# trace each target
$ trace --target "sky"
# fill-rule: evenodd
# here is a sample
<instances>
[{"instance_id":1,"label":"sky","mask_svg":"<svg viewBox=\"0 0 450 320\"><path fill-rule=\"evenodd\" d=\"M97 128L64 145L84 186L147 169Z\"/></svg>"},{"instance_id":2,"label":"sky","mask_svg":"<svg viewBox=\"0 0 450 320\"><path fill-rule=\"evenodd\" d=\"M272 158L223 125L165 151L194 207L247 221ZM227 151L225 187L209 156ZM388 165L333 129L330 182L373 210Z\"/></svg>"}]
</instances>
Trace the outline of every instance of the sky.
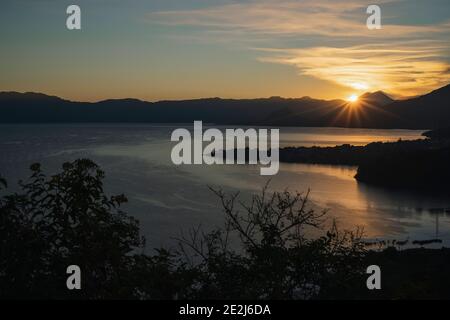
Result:
<instances>
[{"instance_id":1,"label":"sky","mask_svg":"<svg viewBox=\"0 0 450 320\"><path fill-rule=\"evenodd\" d=\"M79 101L95 101L113 98L136 98L149 101L211 97L236 98L252 98L276 96L291 97L309 96L324 99L343 98L368 91L384 90L396 97L414 96L425 93L450 83L450 0L385 0L379 1L349 0L130 0L2 0L0 4L0 91L39 92ZM81 30L67 30L66 25L66 7L76 3L81 9ZM366 26L367 8L371 3L380 6L382 29L370 31Z\"/></svg>"}]
</instances>

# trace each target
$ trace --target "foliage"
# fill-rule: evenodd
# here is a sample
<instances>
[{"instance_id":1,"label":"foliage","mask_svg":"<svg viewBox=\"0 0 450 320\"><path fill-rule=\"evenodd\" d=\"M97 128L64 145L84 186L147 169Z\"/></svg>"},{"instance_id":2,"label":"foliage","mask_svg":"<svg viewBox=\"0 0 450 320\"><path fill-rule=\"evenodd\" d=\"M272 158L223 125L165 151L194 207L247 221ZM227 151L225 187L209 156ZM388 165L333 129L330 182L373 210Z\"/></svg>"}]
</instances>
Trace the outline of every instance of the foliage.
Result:
<instances>
[{"instance_id":1,"label":"foliage","mask_svg":"<svg viewBox=\"0 0 450 320\"><path fill-rule=\"evenodd\" d=\"M129 263L127 256L133 249L143 245L143 239L139 238L138 221L119 210L120 205L128 200L122 195L108 197L104 196L102 181L104 174L91 160L82 159L71 163L64 163L62 172L48 178L42 173L39 163L31 166L32 175L27 183L20 182L22 193L15 193L4 197L1 202L0 213L0 284L1 296L39 298L53 297L66 298L74 296L97 298L107 298L122 291L120 284L121 271L126 269ZM66 267L72 264L79 265L82 270L83 291L69 291L66 287Z\"/></svg>"},{"instance_id":2,"label":"foliage","mask_svg":"<svg viewBox=\"0 0 450 320\"><path fill-rule=\"evenodd\" d=\"M192 252L200 258L200 262L196 265L202 276L199 280L196 298L247 299L304 299L332 297L336 294L342 295L349 283L363 274L362 262L365 252L360 240L361 232L340 231L334 222L330 230L321 237L309 238L304 235L308 228L319 229L323 227L325 212L317 213L308 207L309 192L304 196L298 193L293 194L287 191L268 194L267 185L263 188L262 194L253 196L250 205L240 202L237 210L236 205L238 194L228 195L219 190L212 190L221 201L226 217L226 227L201 236L199 229L193 230L189 236L180 239L181 251L187 259L192 256ZM234 233L239 237L239 250L233 250L230 243Z\"/></svg>"},{"instance_id":3,"label":"foliage","mask_svg":"<svg viewBox=\"0 0 450 320\"><path fill-rule=\"evenodd\" d=\"M106 197L103 188L104 172L91 160L81 159L64 165L61 173L48 177L43 173L39 164L31 165L31 178L26 182L20 182L21 192L9 194L0 198L0 298L77 298L100 299L124 298L129 299L209 299L213 298L236 299L302 299L344 297L351 292L351 284L363 274L362 260L366 254L360 240L361 232L340 231L335 223L327 233L323 231L325 212L316 212L309 208L308 194L281 192L268 193L268 186L264 187L261 195L255 195L248 205L238 200L238 194L227 195L220 190L211 189L220 201L225 213L225 227L206 232L197 227L178 239L178 248L170 250L160 249L153 255L144 254L145 239L139 236L139 222L119 209L127 200L124 195ZM79 265L82 271L82 290L66 290L66 267L72 264ZM310 229L321 231L322 237L306 237ZM6 187L6 181L0 179L0 186Z\"/></svg>"}]
</instances>

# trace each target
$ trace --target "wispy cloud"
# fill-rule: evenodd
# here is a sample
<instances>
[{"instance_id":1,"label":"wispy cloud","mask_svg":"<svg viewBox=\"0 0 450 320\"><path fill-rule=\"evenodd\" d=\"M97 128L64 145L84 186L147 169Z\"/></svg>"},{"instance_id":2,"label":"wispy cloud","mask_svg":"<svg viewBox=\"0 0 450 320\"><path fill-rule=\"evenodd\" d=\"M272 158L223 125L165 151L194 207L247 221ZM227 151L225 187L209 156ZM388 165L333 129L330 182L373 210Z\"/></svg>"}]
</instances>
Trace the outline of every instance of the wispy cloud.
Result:
<instances>
[{"instance_id":1,"label":"wispy cloud","mask_svg":"<svg viewBox=\"0 0 450 320\"><path fill-rule=\"evenodd\" d=\"M235 3L207 8L192 10L180 10L152 12L148 18L153 22L169 25L187 25L204 27L211 31L228 33L245 31L249 34L260 33L278 35L318 35L334 37L393 37L422 34L432 32L444 32L443 26L425 25L384 25L384 32L369 32L365 25L367 2L359 0L342 1L330 0L305 0L301 1L277 0L252 0L239 3ZM376 1L380 4L398 1L396 0Z\"/></svg>"},{"instance_id":2,"label":"wispy cloud","mask_svg":"<svg viewBox=\"0 0 450 320\"><path fill-rule=\"evenodd\" d=\"M260 58L261 61L286 64L296 66L302 74L330 81L359 90L365 90L373 88L387 90L393 93L403 95L410 95L426 92L437 87L447 84L450 78L450 64L446 62L444 58L448 51L446 44L432 41L414 41L416 42L363 45L340 48L334 47L318 47L299 49L260 49L272 54L266 57Z\"/></svg>"},{"instance_id":3,"label":"wispy cloud","mask_svg":"<svg viewBox=\"0 0 450 320\"><path fill-rule=\"evenodd\" d=\"M449 82L449 44L447 39L450 29L450 22L431 25L383 24L383 30L368 30L365 24L367 2L358 0L343 1L327 0L305 0L301 1L285 0L251 0L242 2L194 10L168 11L151 13L151 21L168 25L184 25L195 26L214 34L221 33L220 39L236 37L241 42L246 36L249 44L256 38L263 36L268 40L268 48L263 49L266 53L259 61L287 64L297 67L301 74L315 77L356 89L386 89L401 95L418 94ZM275 45L280 38L296 37L326 44L322 46L309 46L305 45L300 48L280 48ZM397 0L376 1L381 5L385 3L396 2ZM339 45L340 38L343 44Z\"/></svg>"}]
</instances>

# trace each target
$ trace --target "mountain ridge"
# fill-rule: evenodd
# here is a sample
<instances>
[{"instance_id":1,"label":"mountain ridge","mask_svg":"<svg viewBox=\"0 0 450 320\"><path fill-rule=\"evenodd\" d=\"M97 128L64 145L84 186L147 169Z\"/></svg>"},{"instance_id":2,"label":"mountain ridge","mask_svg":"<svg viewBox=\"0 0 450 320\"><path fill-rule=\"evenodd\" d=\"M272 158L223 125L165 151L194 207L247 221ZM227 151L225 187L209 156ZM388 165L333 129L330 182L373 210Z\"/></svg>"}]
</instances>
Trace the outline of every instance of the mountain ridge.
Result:
<instances>
[{"instance_id":1,"label":"mountain ridge","mask_svg":"<svg viewBox=\"0 0 450 320\"><path fill-rule=\"evenodd\" d=\"M9 91L0 92L0 123L78 122L119 122L184 123L199 120L210 123L240 125L305 126L323 126L377 128L430 129L450 125L450 84L422 96L404 100L394 100L382 91L368 92L360 96L359 101L351 103L341 99L323 100L306 96L299 98L289 98L277 97L246 99L231 99L214 97L184 100L164 100L153 102L133 98L109 99L92 102L79 102L41 93Z\"/></svg>"}]
</instances>

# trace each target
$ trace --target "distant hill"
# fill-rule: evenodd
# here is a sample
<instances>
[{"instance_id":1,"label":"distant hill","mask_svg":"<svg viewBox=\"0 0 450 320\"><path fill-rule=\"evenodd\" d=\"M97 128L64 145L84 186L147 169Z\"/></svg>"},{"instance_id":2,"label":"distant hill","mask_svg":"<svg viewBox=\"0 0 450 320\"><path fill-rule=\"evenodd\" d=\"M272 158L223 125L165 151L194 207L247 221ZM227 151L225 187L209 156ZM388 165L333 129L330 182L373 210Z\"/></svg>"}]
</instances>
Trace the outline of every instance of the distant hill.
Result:
<instances>
[{"instance_id":1,"label":"distant hill","mask_svg":"<svg viewBox=\"0 0 450 320\"><path fill-rule=\"evenodd\" d=\"M391 126L389 127L397 126L409 128L440 128L450 126L450 85L446 86L419 97L405 100L397 101L383 107L384 111L393 115L387 119L386 125Z\"/></svg>"},{"instance_id":2,"label":"distant hill","mask_svg":"<svg viewBox=\"0 0 450 320\"><path fill-rule=\"evenodd\" d=\"M401 101L395 101L381 91L363 94L357 102L352 103L342 100L323 100L307 97L291 99L277 97L254 99L229 99L213 98L189 100L149 102L133 99L106 100L94 103L69 101L58 97L35 93L0 92L0 123L77 122L139 122L162 123L184 123L199 120L210 123L234 125L311 126L363 127L370 128L410 128L423 129L450 126L450 85L420 97Z\"/></svg>"},{"instance_id":3,"label":"distant hill","mask_svg":"<svg viewBox=\"0 0 450 320\"><path fill-rule=\"evenodd\" d=\"M368 103L370 103L379 106L384 106L394 102L395 100L390 97L385 93L382 91L375 91L377 92L370 93L366 93L360 96L359 99L360 99Z\"/></svg>"},{"instance_id":4,"label":"distant hill","mask_svg":"<svg viewBox=\"0 0 450 320\"><path fill-rule=\"evenodd\" d=\"M357 102L351 103L341 100L326 101L309 99L303 106L291 106L273 113L265 120L265 124L270 124L280 126L327 126L373 128L390 128L421 129L438 128L450 126L450 84L423 96L400 101L395 101L381 91L361 95Z\"/></svg>"}]
</instances>

